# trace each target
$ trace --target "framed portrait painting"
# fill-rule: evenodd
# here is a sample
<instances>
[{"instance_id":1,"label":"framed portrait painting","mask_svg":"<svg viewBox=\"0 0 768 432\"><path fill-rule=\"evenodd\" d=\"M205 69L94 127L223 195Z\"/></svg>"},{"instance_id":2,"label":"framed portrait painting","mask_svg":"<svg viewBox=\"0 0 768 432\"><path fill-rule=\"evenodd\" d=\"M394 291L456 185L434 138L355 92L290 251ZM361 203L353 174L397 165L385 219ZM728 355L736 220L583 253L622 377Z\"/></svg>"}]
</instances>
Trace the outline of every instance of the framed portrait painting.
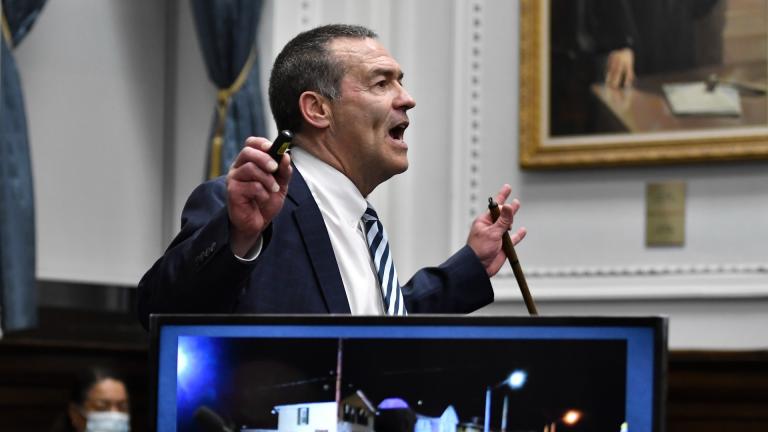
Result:
<instances>
[{"instance_id":1,"label":"framed portrait painting","mask_svg":"<svg viewBox=\"0 0 768 432\"><path fill-rule=\"evenodd\" d=\"M525 168L550 168L678 163L756 159L768 158L768 0L520 0L520 165Z\"/></svg>"}]
</instances>

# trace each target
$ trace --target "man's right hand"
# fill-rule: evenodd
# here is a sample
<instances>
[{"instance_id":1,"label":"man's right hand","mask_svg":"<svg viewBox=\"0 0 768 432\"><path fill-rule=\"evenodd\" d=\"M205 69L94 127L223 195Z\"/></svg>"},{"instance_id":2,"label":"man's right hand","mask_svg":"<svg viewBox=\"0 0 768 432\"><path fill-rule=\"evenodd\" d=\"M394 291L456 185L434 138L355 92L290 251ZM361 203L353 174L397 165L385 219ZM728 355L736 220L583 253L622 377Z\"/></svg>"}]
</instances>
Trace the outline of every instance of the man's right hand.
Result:
<instances>
[{"instance_id":1,"label":"man's right hand","mask_svg":"<svg viewBox=\"0 0 768 432\"><path fill-rule=\"evenodd\" d=\"M634 51L630 48L622 48L610 52L607 59L606 66L606 75L605 82L608 87L618 89L631 87L635 79L634 68Z\"/></svg>"},{"instance_id":2,"label":"man's right hand","mask_svg":"<svg viewBox=\"0 0 768 432\"><path fill-rule=\"evenodd\" d=\"M279 165L267 154L272 142L264 138L249 137L227 173L227 206L230 223L230 242L233 253L243 258L253 248L263 231L282 208L287 192L292 170L289 157L286 152Z\"/></svg>"}]
</instances>

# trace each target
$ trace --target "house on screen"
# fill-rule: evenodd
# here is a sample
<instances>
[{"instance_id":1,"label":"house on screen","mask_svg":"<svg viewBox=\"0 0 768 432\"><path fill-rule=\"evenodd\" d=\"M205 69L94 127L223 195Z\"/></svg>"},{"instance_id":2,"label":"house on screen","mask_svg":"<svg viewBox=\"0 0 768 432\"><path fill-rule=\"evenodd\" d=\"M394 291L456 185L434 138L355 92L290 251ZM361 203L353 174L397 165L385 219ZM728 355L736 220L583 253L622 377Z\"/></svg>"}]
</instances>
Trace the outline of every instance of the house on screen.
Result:
<instances>
[{"instance_id":1,"label":"house on screen","mask_svg":"<svg viewBox=\"0 0 768 432\"><path fill-rule=\"evenodd\" d=\"M311 402L278 406L274 408L278 415L278 432L374 432L373 426L375 413L375 408L360 390L339 402Z\"/></svg>"},{"instance_id":2,"label":"house on screen","mask_svg":"<svg viewBox=\"0 0 768 432\"><path fill-rule=\"evenodd\" d=\"M457 427L459 423L459 418L453 406L449 405L444 411L440 417L430 417L418 414L417 415L416 423L414 428L414 432L457 432Z\"/></svg>"}]
</instances>

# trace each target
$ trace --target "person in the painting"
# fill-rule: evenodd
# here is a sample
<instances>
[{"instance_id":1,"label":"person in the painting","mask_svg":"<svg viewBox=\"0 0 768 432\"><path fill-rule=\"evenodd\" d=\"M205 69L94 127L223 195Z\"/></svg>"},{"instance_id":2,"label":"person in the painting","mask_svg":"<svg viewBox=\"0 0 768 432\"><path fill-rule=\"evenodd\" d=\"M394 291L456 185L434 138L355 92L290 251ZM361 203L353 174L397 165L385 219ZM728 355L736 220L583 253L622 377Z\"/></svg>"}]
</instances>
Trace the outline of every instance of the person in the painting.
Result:
<instances>
[{"instance_id":1,"label":"person in the painting","mask_svg":"<svg viewBox=\"0 0 768 432\"><path fill-rule=\"evenodd\" d=\"M724 2L720 0L658 0L624 1L610 2L624 10L611 23L612 31L616 32L612 39L619 46L614 46L605 57L605 81L606 85L616 88L632 85L636 76L648 74L686 70L711 64L721 63L722 51L722 32L724 25Z\"/></svg>"},{"instance_id":2,"label":"person in the painting","mask_svg":"<svg viewBox=\"0 0 768 432\"><path fill-rule=\"evenodd\" d=\"M632 86L641 76L665 72L680 71L721 62L724 1L720 0L552 0L550 21L551 35L550 70L551 135L556 136L595 133L599 128L594 114L597 109L596 101L589 91L593 83L605 83L608 87L618 88Z\"/></svg>"}]
</instances>

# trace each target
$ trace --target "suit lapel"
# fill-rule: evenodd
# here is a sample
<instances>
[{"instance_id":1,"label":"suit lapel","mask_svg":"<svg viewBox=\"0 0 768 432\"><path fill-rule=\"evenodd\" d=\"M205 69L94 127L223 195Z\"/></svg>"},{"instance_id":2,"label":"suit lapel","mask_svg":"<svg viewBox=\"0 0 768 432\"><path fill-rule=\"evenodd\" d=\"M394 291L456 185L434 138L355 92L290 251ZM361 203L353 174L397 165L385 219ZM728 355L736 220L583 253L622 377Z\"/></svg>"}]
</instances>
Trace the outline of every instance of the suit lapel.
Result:
<instances>
[{"instance_id":1,"label":"suit lapel","mask_svg":"<svg viewBox=\"0 0 768 432\"><path fill-rule=\"evenodd\" d=\"M292 214L299 229L300 233L319 283L326 305L330 313L351 314L350 309L334 252L320 211L306 183L295 166L288 192L288 197L298 205Z\"/></svg>"}]
</instances>

